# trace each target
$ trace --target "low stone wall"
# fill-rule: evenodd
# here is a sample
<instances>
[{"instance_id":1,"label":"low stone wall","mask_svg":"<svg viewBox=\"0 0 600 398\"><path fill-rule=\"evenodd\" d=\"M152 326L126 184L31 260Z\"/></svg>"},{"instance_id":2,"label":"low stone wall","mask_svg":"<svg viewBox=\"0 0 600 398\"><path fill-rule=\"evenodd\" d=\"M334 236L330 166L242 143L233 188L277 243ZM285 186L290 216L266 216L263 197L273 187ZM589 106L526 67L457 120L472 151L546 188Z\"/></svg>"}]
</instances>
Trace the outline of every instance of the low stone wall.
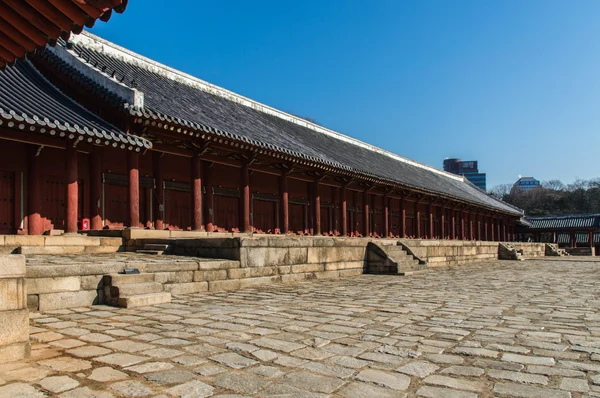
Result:
<instances>
[{"instance_id":1,"label":"low stone wall","mask_svg":"<svg viewBox=\"0 0 600 398\"><path fill-rule=\"evenodd\" d=\"M596 256L595 247L566 247L564 248L567 253L572 256Z\"/></svg>"},{"instance_id":2,"label":"low stone wall","mask_svg":"<svg viewBox=\"0 0 600 398\"><path fill-rule=\"evenodd\" d=\"M524 242L508 242L508 244L515 248L518 251L522 251L524 258L544 257L546 254L546 243Z\"/></svg>"},{"instance_id":3,"label":"low stone wall","mask_svg":"<svg viewBox=\"0 0 600 398\"><path fill-rule=\"evenodd\" d=\"M0 363L21 359L29 355L30 351L29 338L29 315L26 303L25 272L25 258L20 255L0 255Z\"/></svg>"},{"instance_id":4,"label":"low stone wall","mask_svg":"<svg viewBox=\"0 0 600 398\"><path fill-rule=\"evenodd\" d=\"M88 254L111 253L125 250L122 237L107 237L80 235L61 235L57 236L29 235L0 235L0 254L23 254L27 255L36 254Z\"/></svg>"},{"instance_id":5,"label":"low stone wall","mask_svg":"<svg viewBox=\"0 0 600 398\"><path fill-rule=\"evenodd\" d=\"M400 241L410 248L414 255L421 259L426 261L432 267L437 267L461 265L498 259L498 242L469 241L451 240L435 240L413 239L401 239Z\"/></svg>"}]
</instances>

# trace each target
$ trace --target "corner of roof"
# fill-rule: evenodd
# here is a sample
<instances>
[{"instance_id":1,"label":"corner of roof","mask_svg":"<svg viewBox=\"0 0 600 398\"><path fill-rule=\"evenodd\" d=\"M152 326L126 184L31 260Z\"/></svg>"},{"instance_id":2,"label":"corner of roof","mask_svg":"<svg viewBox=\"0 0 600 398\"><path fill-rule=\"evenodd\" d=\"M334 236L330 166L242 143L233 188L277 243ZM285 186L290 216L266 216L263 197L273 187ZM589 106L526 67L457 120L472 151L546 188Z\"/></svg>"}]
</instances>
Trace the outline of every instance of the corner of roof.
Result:
<instances>
[{"instance_id":1,"label":"corner of roof","mask_svg":"<svg viewBox=\"0 0 600 398\"><path fill-rule=\"evenodd\" d=\"M46 48L68 65L84 76L91 80L105 89L121 98L124 102L139 108L144 108L144 93L121 82L110 76L87 62L83 59L75 52L64 46L58 45L54 47L48 46ZM72 38L79 36L75 35Z\"/></svg>"}]
</instances>

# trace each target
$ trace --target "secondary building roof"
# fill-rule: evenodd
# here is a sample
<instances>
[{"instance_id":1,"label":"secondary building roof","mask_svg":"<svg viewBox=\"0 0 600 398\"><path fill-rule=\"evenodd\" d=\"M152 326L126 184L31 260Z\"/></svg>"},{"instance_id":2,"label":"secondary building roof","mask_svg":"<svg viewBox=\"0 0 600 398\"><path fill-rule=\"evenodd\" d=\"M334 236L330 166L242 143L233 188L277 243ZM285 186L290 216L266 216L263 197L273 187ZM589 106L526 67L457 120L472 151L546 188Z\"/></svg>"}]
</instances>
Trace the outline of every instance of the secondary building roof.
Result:
<instances>
[{"instance_id":1,"label":"secondary building roof","mask_svg":"<svg viewBox=\"0 0 600 398\"><path fill-rule=\"evenodd\" d=\"M13 62L38 48L44 48L47 44L54 45L59 37L65 39L69 37L71 32L80 33L84 25L91 28L99 17L103 22L109 19L113 10L120 13L124 11L128 0L1 0L0 5L0 69Z\"/></svg>"},{"instance_id":2,"label":"secondary building roof","mask_svg":"<svg viewBox=\"0 0 600 398\"><path fill-rule=\"evenodd\" d=\"M303 158L316 163L374 178L401 186L410 187L436 195L460 200L499 211L516 215L523 214L520 209L491 197L462 177L416 162L244 97L148 59L86 32L72 38L67 51L55 52L62 57L67 53L85 63L93 72L143 94L143 101L124 104L128 111L134 116L182 126L189 129L220 135L224 137L243 141L275 152Z\"/></svg>"},{"instance_id":3,"label":"secondary building roof","mask_svg":"<svg viewBox=\"0 0 600 398\"><path fill-rule=\"evenodd\" d=\"M546 217L527 217L527 219L531 224L530 230L554 230L558 231L562 230L591 229L596 229L600 230L600 214L581 214L577 215L552 216Z\"/></svg>"},{"instance_id":4,"label":"secondary building roof","mask_svg":"<svg viewBox=\"0 0 600 398\"><path fill-rule=\"evenodd\" d=\"M64 137L91 143L97 145L109 145L138 151L142 148L151 148L152 144L147 140L125 133L87 110L61 92L39 73L29 61L19 61L13 65L7 66L0 74L0 127L19 129L24 132L35 132L49 136Z\"/></svg>"}]
</instances>

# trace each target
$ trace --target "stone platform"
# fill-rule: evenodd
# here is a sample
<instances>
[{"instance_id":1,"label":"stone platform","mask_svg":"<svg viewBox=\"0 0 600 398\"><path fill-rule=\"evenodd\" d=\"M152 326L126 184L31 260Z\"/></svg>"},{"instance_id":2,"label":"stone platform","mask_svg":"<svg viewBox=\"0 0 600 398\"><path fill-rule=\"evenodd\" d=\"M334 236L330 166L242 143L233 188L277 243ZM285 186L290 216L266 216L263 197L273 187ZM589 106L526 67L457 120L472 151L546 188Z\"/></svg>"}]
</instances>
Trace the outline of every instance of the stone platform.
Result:
<instances>
[{"instance_id":1,"label":"stone platform","mask_svg":"<svg viewBox=\"0 0 600 398\"><path fill-rule=\"evenodd\" d=\"M442 269L409 278L387 275L366 275L340 280L322 280L268 286L237 291L175 295L173 303L128 310L101 306L39 312L31 314L32 359L0 365L0 397L18 396L101 397L105 398L129 396L151 397L268 396L313 397L532 397L567 398L592 397L600 395L600 303L600 262L591 260L553 259L520 262L500 261Z\"/></svg>"}]
</instances>

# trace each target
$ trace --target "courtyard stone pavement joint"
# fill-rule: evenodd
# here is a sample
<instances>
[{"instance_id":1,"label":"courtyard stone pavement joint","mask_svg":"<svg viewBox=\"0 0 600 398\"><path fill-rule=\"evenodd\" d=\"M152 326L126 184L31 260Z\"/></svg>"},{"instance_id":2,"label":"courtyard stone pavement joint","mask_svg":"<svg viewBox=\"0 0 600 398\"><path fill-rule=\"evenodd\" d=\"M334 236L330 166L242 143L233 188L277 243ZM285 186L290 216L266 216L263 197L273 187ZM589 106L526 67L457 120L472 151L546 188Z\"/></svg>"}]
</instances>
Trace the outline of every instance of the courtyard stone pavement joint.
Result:
<instances>
[{"instance_id":1,"label":"courtyard stone pavement joint","mask_svg":"<svg viewBox=\"0 0 600 398\"><path fill-rule=\"evenodd\" d=\"M409 278L390 275L367 275L345 279L274 285L230 292L175 295L171 303L132 309L99 306L30 313L32 358L0 365L0 397L32 397L55 396L64 398L157 397L413 397L600 397L600 261L555 261L496 262L443 269Z\"/></svg>"}]
</instances>

